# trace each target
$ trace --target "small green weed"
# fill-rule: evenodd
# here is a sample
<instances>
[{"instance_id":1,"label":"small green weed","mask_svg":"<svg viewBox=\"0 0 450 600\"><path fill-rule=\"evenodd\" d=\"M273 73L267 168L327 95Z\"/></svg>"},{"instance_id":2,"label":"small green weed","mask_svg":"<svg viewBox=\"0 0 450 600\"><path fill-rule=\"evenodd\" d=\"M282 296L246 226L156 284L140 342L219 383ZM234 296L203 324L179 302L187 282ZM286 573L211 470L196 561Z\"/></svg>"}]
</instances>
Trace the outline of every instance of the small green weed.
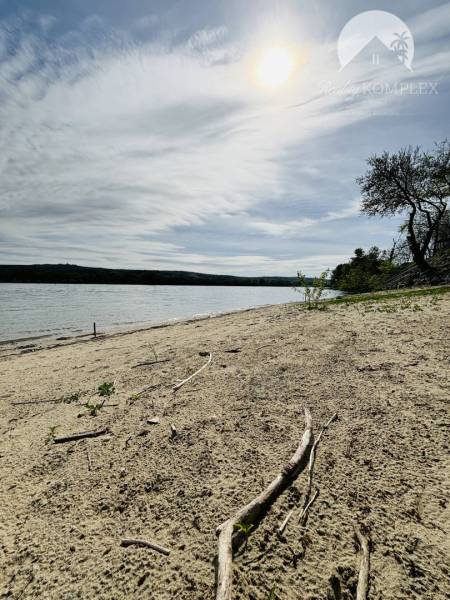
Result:
<instances>
[{"instance_id":1,"label":"small green weed","mask_svg":"<svg viewBox=\"0 0 450 600\"><path fill-rule=\"evenodd\" d=\"M54 425L49 427L49 431L46 439L46 443L53 443L55 439L56 435L56 431L58 427L57 425Z\"/></svg>"},{"instance_id":2,"label":"small green weed","mask_svg":"<svg viewBox=\"0 0 450 600\"><path fill-rule=\"evenodd\" d=\"M69 404L74 403L79 401L81 396L81 392L73 392L69 394L66 394L63 398L62 402L66 404Z\"/></svg>"},{"instance_id":3,"label":"small green weed","mask_svg":"<svg viewBox=\"0 0 450 600\"><path fill-rule=\"evenodd\" d=\"M98 386L98 392L99 396L104 397L110 397L115 391L114 383L112 382L105 382Z\"/></svg>"},{"instance_id":4,"label":"small green weed","mask_svg":"<svg viewBox=\"0 0 450 600\"><path fill-rule=\"evenodd\" d=\"M96 416L103 406L103 403L93 403L87 402L85 406L88 411L90 416Z\"/></svg>"},{"instance_id":5,"label":"small green weed","mask_svg":"<svg viewBox=\"0 0 450 600\"><path fill-rule=\"evenodd\" d=\"M245 539L244 548L244 550L247 546L249 534L252 528L253 528L253 524L236 523L234 526L234 530L238 531L243 534Z\"/></svg>"},{"instance_id":6,"label":"small green weed","mask_svg":"<svg viewBox=\"0 0 450 600\"><path fill-rule=\"evenodd\" d=\"M276 600L276 585L274 584L271 589L268 596L267 600Z\"/></svg>"}]
</instances>

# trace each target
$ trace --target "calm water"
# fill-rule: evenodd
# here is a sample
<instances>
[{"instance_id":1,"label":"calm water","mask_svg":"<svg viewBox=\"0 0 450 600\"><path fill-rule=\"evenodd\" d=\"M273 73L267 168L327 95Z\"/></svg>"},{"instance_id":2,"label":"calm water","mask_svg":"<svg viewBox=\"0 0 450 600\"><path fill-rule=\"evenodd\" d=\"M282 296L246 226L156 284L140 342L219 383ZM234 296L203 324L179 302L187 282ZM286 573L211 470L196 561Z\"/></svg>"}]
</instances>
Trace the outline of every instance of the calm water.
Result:
<instances>
[{"instance_id":1,"label":"calm water","mask_svg":"<svg viewBox=\"0 0 450 600\"><path fill-rule=\"evenodd\" d=\"M86 333L92 330L92 323L96 321L98 330L102 332L190 317L229 311L271 304L301 301L303 296L290 288L273 287L159 286L36 284L0 284L0 341L44 335L66 335ZM337 292L327 291L328 296L335 296Z\"/></svg>"}]
</instances>

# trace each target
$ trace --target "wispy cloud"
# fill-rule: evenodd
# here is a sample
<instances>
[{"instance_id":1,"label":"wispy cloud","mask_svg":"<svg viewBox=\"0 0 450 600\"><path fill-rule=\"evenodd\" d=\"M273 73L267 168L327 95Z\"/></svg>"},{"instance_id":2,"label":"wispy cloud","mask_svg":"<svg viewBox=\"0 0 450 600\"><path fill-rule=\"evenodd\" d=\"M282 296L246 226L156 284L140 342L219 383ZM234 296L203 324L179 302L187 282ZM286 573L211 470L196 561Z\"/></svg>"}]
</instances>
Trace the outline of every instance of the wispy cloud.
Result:
<instances>
[{"instance_id":1,"label":"wispy cloud","mask_svg":"<svg viewBox=\"0 0 450 600\"><path fill-rule=\"evenodd\" d=\"M255 255L238 252L229 259L214 253L213 245L197 254L178 242L179 230L208 226L220 218L245 219L249 229L267 236L290 238L305 230L316 230L325 224L356 217L358 203L347 200L355 194L354 173L342 173L340 162L333 160L326 178L317 164L317 153L311 156L304 150L323 142L323 148L334 148L343 130L370 122L376 110L395 108L398 98L349 97L323 93L323 82L336 75L336 58L331 46L310 47L308 61L290 86L278 94L258 89L252 81L250 61L256 37L235 41L226 26L206 27L182 40L167 42L167 32L161 31L161 41L134 43L128 34L113 30L101 19L95 16L57 40L46 35L55 26L51 17L43 18L39 29L19 20L0 23L0 172L2 191L0 198L0 235L4 236L0 251L1 261L71 260L130 266L159 266L233 272L297 270L293 264L306 257L298 250L298 258L265 255L256 248ZM425 74L442 77L447 76L449 54L443 50L435 56L425 54L419 59ZM311 208L312 191L298 198L295 216L291 209L280 215L280 205L306 187L306 181L313 181L315 207ZM330 178L348 178L340 197L329 197ZM421 27L424 46L440 23L443 7L432 28ZM156 14L134 25L154 28L160 23ZM313 269L331 260L317 253L309 259ZM343 159L361 160L357 149L347 148ZM274 214L258 217L259 208L273 203ZM294 159L299 150L303 153L300 164ZM337 249L335 262L345 254ZM336 229L337 247L342 244Z\"/></svg>"}]
</instances>

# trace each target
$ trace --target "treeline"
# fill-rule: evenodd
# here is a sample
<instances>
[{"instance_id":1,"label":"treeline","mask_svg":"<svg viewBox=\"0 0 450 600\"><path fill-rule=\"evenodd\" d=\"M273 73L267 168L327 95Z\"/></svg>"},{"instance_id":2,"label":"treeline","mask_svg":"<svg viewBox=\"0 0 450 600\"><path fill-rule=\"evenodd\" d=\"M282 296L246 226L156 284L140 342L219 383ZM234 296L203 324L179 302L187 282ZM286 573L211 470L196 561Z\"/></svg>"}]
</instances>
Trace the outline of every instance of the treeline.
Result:
<instances>
[{"instance_id":1,"label":"treeline","mask_svg":"<svg viewBox=\"0 0 450 600\"><path fill-rule=\"evenodd\" d=\"M388 255L387 251L381 251L378 247L373 247L367 252L360 248L355 250L355 254L348 263L340 264L332 271L330 284L332 288L348 292L366 292L384 289L390 278L394 276L403 267L395 265Z\"/></svg>"},{"instance_id":2,"label":"treeline","mask_svg":"<svg viewBox=\"0 0 450 600\"><path fill-rule=\"evenodd\" d=\"M297 279L293 277L247 277L207 274L179 271L139 270L95 268L66 264L44 264L40 265L0 265L0 283L40 283L63 284L110 284L133 285L196 285L219 286L293 286Z\"/></svg>"}]
</instances>

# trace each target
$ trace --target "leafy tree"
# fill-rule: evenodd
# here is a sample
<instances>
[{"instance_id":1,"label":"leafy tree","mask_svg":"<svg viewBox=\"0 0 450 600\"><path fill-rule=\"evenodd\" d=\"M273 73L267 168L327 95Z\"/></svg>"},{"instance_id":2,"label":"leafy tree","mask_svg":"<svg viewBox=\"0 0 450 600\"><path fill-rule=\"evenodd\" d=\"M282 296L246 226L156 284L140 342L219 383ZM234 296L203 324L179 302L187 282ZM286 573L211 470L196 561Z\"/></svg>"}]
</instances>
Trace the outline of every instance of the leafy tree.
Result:
<instances>
[{"instance_id":1,"label":"leafy tree","mask_svg":"<svg viewBox=\"0 0 450 600\"><path fill-rule=\"evenodd\" d=\"M362 212L372 216L391 216L396 214L409 213L406 223L407 241L414 261L423 272L431 269L428 259L434 238L439 235L441 223L447 211L447 204L450 193L450 143L445 141L436 145L434 153L430 154L422 152L420 148L405 148L393 154L386 152L379 156L374 155L367 160L369 168L365 175L357 179L362 195Z\"/></svg>"},{"instance_id":2,"label":"leafy tree","mask_svg":"<svg viewBox=\"0 0 450 600\"><path fill-rule=\"evenodd\" d=\"M341 264L336 267L332 273L331 280L331 286L336 289L349 292L367 292L382 289L387 281L395 272L396 268L389 257L389 253L380 251L379 247L373 247L366 253L363 249L359 248L355 249L355 254L348 263Z\"/></svg>"}]
</instances>

